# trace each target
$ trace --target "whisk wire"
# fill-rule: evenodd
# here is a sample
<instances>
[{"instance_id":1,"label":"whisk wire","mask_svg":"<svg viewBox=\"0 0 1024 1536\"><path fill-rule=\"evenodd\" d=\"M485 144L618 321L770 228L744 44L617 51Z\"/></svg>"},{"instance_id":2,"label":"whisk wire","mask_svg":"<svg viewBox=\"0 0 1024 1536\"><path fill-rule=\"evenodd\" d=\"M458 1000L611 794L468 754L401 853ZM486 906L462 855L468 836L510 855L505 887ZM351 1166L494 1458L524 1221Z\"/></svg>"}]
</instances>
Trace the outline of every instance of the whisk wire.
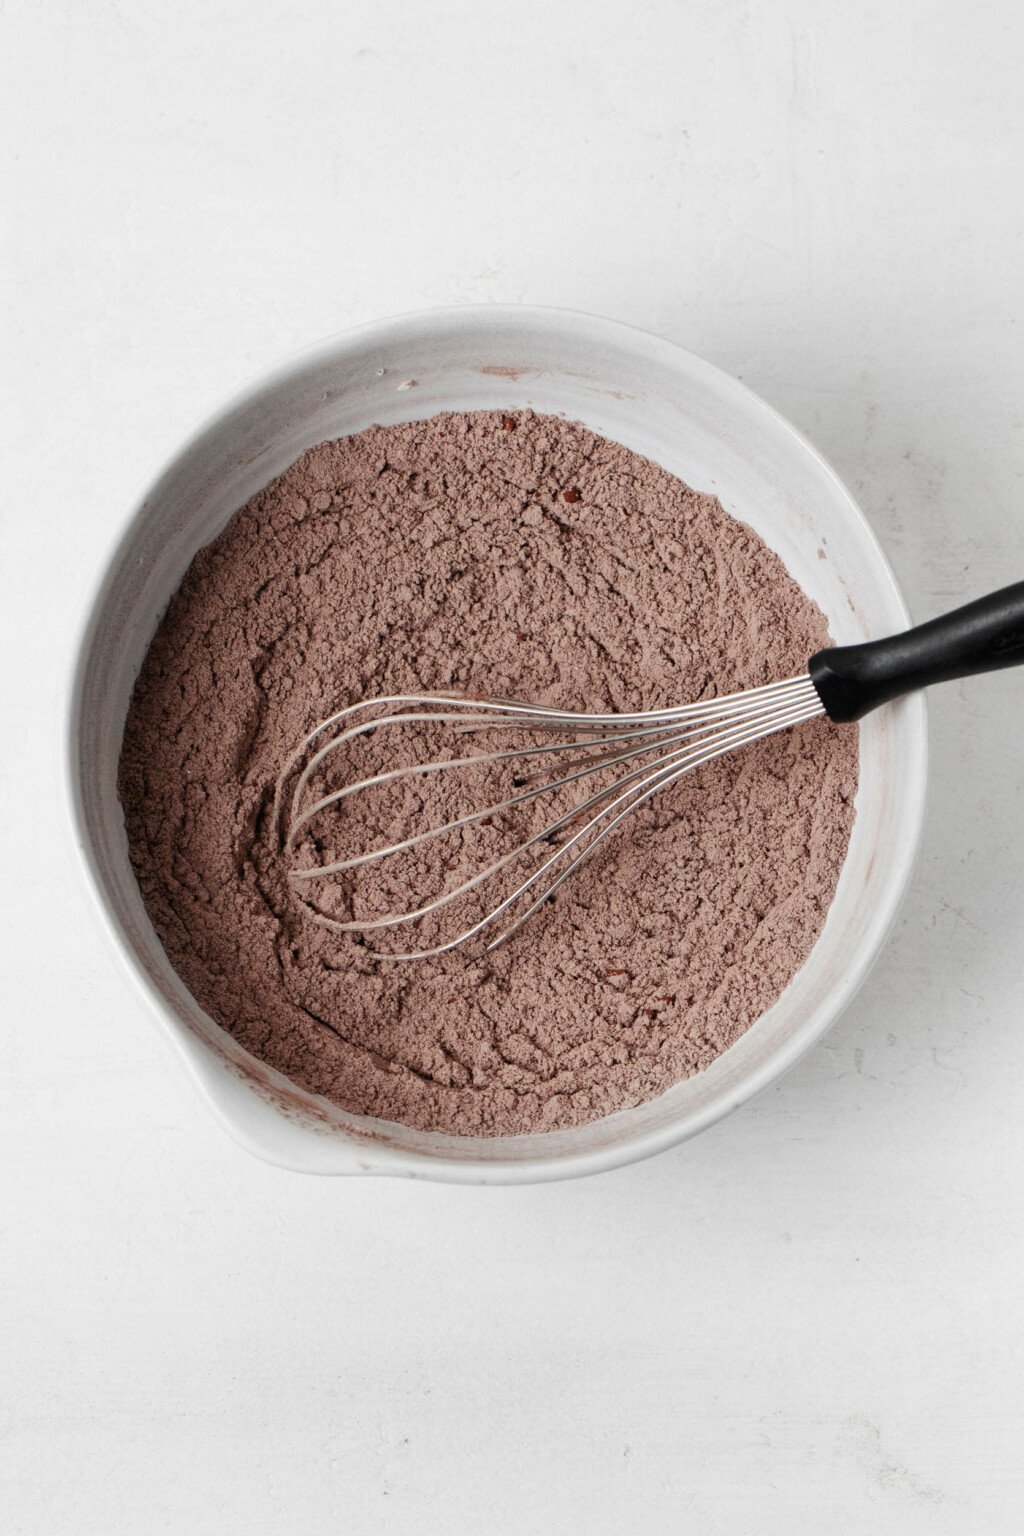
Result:
<instances>
[{"instance_id":1,"label":"whisk wire","mask_svg":"<svg viewBox=\"0 0 1024 1536\"><path fill-rule=\"evenodd\" d=\"M516 903L562 859L592 831L604 822L590 843L586 844L519 917L484 947L490 952L502 944L545 903L552 897L559 886L591 855L598 845L624 819L659 790L666 788L690 770L768 733L763 730L735 731L719 740L715 750L703 752L684 749L652 772L647 769L636 770L629 778L642 778L640 783L618 795L562 845L510 894L481 919L447 943L417 951L388 956L397 959L422 959L442 954L474 938ZM564 825L621 787L625 780L619 780L564 816L554 827ZM772 729L776 731L807 717L801 714L781 719ZM474 879L475 885L492 876L506 861L502 860ZM546 829L530 841L540 842L553 829ZM524 843L517 852L507 857L509 862L529 845ZM390 922L407 920L405 913Z\"/></svg>"},{"instance_id":2,"label":"whisk wire","mask_svg":"<svg viewBox=\"0 0 1024 1536\"><path fill-rule=\"evenodd\" d=\"M382 696L360 700L328 716L309 731L284 764L276 788L273 810L275 824L280 817L282 792L319 735L364 710L423 705L434 706L430 718L437 719L437 706L458 712L465 723L463 712L487 710L481 729L496 729L503 724L521 728L526 722L549 723L555 728L579 727L580 731L608 726L616 730L634 724L643 725L651 722L652 712L592 714L559 710L556 706L529 704L512 700L475 698L456 695L420 693ZM674 721L743 712L756 700L772 698L811 683L806 674L771 684L656 712L658 718ZM310 778L324 758L358 734L366 733L398 717L386 714L351 730L342 730L308 762L293 795L293 806L297 804Z\"/></svg>"},{"instance_id":3,"label":"whisk wire","mask_svg":"<svg viewBox=\"0 0 1024 1536\"><path fill-rule=\"evenodd\" d=\"M290 855L315 820L355 793L408 778L575 751L577 756L559 778L521 788L515 795L387 845L327 863L292 868L289 878L300 884L342 874L513 811L544 794L562 790L604 768L618 768L640 757L645 760L569 809L465 881L420 906L381 917L341 921L306 902L311 919L337 932L373 931L417 922L479 888L543 841L550 840L579 818L593 815L505 897L449 941L418 950L375 955L378 959L422 959L447 953L480 935L550 876L526 908L485 947L489 952L504 942L536 912L629 814L692 769L777 731L824 714L824 707L807 674L760 688L660 711L631 714L585 714L509 700L487 700L425 694L397 695L361 701L331 715L312 729L286 763L274 792L274 824L280 827L286 786L297 773L289 823L283 834L283 850ZM393 725L440 726L464 734L506 730L566 732L570 739L401 766L348 783L303 805L314 776L331 754L362 736ZM331 727L341 727L309 756L317 740ZM620 747L627 749L588 756L596 748ZM378 711L352 725L343 724L366 711Z\"/></svg>"},{"instance_id":4,"label":"whisk wire","mask_svg":"<svg viewBox=\"0 0 1024 1536\"><path fill-rule=\"evenodd\" d=\"M632 792L630 803L609 819L588 845L583 849L514 922L486 947L491 950L506 942L555 892L562 883L583 863L622 820L660 790L668 787L688 772L730 751L792 725L800 723L824 712L821 708L793 713L788 717L781 717L770 728L753 731L736 739L723 741L715 749L670 768L665 767L654 773ZM593 818L581 835L594 826L613 810L616 802L598 817ZM512 898L513 902L525 893L526 882ZM570 845L566 844L558 853L564 852Z\"/></svg>"}]
</instances>

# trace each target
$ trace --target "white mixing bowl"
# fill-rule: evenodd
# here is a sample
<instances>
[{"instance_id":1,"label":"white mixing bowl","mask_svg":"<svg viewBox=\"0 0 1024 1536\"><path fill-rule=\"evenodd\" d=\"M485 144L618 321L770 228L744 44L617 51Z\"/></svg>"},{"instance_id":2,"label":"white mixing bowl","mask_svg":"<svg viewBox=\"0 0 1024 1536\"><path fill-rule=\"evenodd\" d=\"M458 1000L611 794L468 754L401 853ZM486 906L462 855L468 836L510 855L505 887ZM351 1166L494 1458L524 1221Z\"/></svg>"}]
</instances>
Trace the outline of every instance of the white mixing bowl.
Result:
<instances>
[{"instance_id":1,"label":"white mixing bowl","mask_svg":"<svg viewBox=\"0 0 1024 1536\"><path fill-rule=\"evenodd\" d=\"M123 965L176 1047L201 1094L238 1141L275 1163L310 1172L390 1174L465 1182L510 1183L591 1173L646 1156L701 1131L780 1076L823 1034L862 983L882 944L908 882L923 817L926 779L925 709L920 695L886 707L861 724L860 785L849 851L828 921L810 957L778 1002L709 1068L655 1100L576 1129L514 1138L454 1138L357 1117L305 1092L250 1056L206 1016L173 971L145 913L130 863L115 774L130 691L157 623L197 550L218 533L234 510L317 441L449 410L531 407L576 419L658 462L753 526L825 612L837 644L869 639L906 627L908 616L889 567L864 517L831 469L795 430L743 386L682 348L620 324L554 309L476 307L415 314L363 327L304 354L257 382L186 444L135 508L94 595L74 670L68 713L67 772L73 833L97 907Z\"/></svg>"}]
</instances>

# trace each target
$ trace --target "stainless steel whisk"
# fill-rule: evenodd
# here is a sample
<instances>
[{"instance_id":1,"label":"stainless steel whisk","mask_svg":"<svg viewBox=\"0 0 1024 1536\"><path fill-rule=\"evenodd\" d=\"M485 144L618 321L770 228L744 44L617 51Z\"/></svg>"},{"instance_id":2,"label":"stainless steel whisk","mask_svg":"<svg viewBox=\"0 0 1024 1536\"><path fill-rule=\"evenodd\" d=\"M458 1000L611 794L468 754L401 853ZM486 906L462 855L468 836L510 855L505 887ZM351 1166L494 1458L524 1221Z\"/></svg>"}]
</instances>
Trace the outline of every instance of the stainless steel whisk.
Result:
<instances>
[{"instance_id":1,"label":"stainless steel whisk","mask_svg":"<svg viewBox=\"0 0 1024 1536\"><path fill-rule=\"evenodd\" d=\"M290 867L289 878L302 893L360 867L400 855L441 836L487 823L540 797L581 784L602 768L623 770L613 782L580 798L536 831L453 888L419 906L381 917L338 919L306 901L310 918L338 932L366 932L417 923L483 886L530 850L563 838L515 888L447 942L376 958L420 959L441 954L482 935L490 951L509 938L633 811L691 770L781 730L824 715L837 722L855 721L879 705L928 684L1024 662L1024 581L897 636L865 644L821 650L809 659L807 673L766 686L665 710L626 714L588 714L511 701L416 693L363 700L334 713L313 728L286 762L277 785L272 815L288 859L321 821L355 794L400 781L482 765L520 766L570 754L559 773L538 783L536 773L512 775L514 793L443 823L349 857ZM389 768L317 794L313 785L336 753L371 733L397 726L472 733L506 731L526 734L531 744ZM560 740L531 740L555 734Z\"/></svg>"}]
</instances>

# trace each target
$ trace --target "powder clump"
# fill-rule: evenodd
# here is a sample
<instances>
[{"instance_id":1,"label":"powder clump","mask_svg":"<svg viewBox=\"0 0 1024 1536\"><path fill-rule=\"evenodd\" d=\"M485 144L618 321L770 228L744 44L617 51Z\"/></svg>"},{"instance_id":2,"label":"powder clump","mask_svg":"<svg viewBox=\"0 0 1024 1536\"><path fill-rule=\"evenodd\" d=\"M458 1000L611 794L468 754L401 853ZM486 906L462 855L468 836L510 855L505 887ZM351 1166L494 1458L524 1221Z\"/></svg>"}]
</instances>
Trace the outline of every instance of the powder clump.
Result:
<instances>
[{"instance_id":1,"label":"powder clump","mask_svg":"<svg viewBox=\"0 0 1024 1536\"><path fill-rule=\"evenodd\" d=\"M638 810L509 943L483 959L457 954L405 966L374 961L359 943L310 924L290 887L269 812L276 779L291 749L324 715L370 694L456 690L604 712L665 707L795 676L828 637L824 618L754 531L656 465L576 424L527 412L451 413L317 445L253 498L195 559L150 644L128 712L119 776L131 854L147 909L172 964L204 1009L246 1048L305 1087L353 1111L453 1134L512 1134L568 1127L643 1101L712 1062L774 1002L807 956L826 918L850 836L857 779L857 730L813 721L698 769Z\"/></svg>"}]
</instances>

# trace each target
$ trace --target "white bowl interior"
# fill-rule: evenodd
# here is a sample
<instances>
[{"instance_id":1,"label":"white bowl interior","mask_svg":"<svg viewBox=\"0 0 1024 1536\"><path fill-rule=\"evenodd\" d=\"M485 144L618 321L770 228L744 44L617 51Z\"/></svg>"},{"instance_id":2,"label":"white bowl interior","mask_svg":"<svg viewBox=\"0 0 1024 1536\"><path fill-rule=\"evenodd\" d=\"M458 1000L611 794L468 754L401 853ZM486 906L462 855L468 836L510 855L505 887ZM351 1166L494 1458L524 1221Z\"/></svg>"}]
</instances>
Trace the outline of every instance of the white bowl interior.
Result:
<instances>
[{"instance_id":1,"label":"white bowl interior","mask_svg":"<svg viewBox=\"0 0 1024 1536\"><path fill-rule=\"evenodd\" d=\"M925 778L924 709L917 697L862 722L860 787L850 848L827 924L811 956L778 1002L712 1067L648 1103L574 1130L516 1138L454 1138L363 1119L303 1092L242 1050L204 1014L173 971L145 913L129 861L115 775L129 694L155 627L194 555L244 502L312 444L378 423L400 422L448 410L525 407L565 414L655 460L696 488L715 492L728 510L754 527L824 611L839 644L875 637L905 626L906 612L888 566L855 503L825 463L793 429L741 385L679 348L624 326L556 311L473 308L406 317L351 333L286 367L237 402L185 447L138 507L106 573L88 622L73 686L70 717L70 788L75 834L112 941L181 1050L197 1082L234 1135L264 1157L306 1171L402 1173L411 1176L502 1182L591 1171L647 1154L704 1127L779 1075L822 1033L861 983L885 936L909 875L921 821Z\"/></svg>"}]
</instances>

